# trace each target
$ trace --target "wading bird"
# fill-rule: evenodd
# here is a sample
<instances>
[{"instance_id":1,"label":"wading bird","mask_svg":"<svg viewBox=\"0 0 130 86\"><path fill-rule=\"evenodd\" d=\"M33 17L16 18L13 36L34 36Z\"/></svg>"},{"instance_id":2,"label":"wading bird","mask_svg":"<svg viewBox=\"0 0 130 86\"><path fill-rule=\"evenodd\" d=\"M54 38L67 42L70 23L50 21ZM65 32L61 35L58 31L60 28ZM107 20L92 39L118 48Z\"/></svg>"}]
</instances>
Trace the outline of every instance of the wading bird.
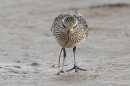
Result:
<instances>
[{"instance_id":1,"label":"wading bird","mask_svg":"<svg viewBox=\"0 0 130 86\"><path fill-rule=\"evenodd\" d=\"M77 44L81 43L83 41L87 38L88 34L88 26L85 20L80 13L76 12L73 13L61 14L55 18L53 23L52 26L51 31L53 32L53 36L54 35L57 42L63 49L63 58L64 56L63 61L62 68L60 72L63 73L64 73L64 64L66 56L66 49L64 48L73 48L74 60L74 67L69 70L66 71L70 71L74 69L75 69L75 73L76 72L79 70L77 69L85 71L87 70L79 68L76 64L75 54L76 52L76 48Z\"/></svg>"}]
</instances>

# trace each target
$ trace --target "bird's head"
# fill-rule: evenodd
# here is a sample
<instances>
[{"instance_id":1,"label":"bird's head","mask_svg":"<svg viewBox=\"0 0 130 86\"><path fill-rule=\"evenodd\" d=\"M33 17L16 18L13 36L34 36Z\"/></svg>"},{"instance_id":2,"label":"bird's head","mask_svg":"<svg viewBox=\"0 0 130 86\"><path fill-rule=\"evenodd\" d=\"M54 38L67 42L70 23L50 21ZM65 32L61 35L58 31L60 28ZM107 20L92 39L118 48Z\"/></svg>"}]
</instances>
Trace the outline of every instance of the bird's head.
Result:
<instances>
[{"instance_id":1,"label":"bird's head","mask_svg":"<svg viewBox=\"0 0 130 86\"><path fill-rule=\"evenodd\" d=\"M63 25L63 27L67 30L73 31L77 25L78 21L73 15L69 15L71 16L67 16L62 19Z\"/></svg>"},{"instance_id":2,"label":"bird's head","mask_svg":"<svg viewBox=\"0 0 130 86\"><path fill-rule=\"evenodd\" d=\"M71 34L74 30L76 27L78 23L78 20L72 15L71 15L64 17L62 20L63 26L67 32L68 38L69 39Z\"/></svg>"}]
</instances>

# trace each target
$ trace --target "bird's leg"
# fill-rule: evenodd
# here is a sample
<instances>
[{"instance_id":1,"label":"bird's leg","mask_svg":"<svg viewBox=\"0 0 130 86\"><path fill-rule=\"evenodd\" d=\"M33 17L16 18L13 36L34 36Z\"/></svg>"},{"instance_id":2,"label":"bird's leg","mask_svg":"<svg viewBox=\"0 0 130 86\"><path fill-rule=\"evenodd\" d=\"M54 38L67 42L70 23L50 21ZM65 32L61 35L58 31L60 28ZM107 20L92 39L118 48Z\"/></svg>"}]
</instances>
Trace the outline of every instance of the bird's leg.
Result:
<instances>
[{"instance_id":1,"label":"bird's leg","mask_svg":"<svg viewBox=\"0 0 130 86\"><path fill-rule=\"evenodd\" d=\"M66 56L66 52L65 48L64 48L67 43L69 42L71 33L69 29L67 32L68 39L66 43L64 45L62 49L63 49L63 54L64 52L63 57L64 57L63 60L62 68L60 72L60 73L64 73L64 64Z\"/></svg>"},{"instance_id":2,"label":"bird's leg","mask_svg":"<svg viewBox=\"0 0 130 86\"><path fill-rule=\"evenodd\" d=\"M66 51L64 47L63 49L63 56L64 58L63 59L62 68L60 72L60 73L64 73L64 64L66 56Z\"/></svg>"},{"instance_id":3,"label":"bird's leg","mask_svg":"<svg viewBox=\"0 0 130 86\"><path fill-rule=\"evenodd\" d=\"M77 66L76 63L75 55L76 51L76 45L73 49L74 59L74 67L66 71L69 72L67 71L72 71L74 68L76 73L77 71L78 73L78 69L81 70L86 71L86 69L82 69Z\"/></svg>"}]
</instances>

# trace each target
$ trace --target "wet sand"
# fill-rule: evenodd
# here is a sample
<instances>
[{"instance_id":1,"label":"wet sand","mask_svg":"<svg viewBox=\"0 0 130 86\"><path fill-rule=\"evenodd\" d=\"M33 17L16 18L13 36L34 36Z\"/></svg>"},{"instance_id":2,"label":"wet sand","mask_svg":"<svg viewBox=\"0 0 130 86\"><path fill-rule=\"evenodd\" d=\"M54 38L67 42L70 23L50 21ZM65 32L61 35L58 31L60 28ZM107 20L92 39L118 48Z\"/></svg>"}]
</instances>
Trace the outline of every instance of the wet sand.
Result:
<instances>
[{"instance_id":1,"label":"wet sand","mask_svg":"<svg viewBox=\"0 0 130 86\"><path fill-rule=\"evenodd\" d=\"M61 86L80 86L78 85L87 86L85 85L92 86L130 86L130 25L130 5L129 7L130 1L128 0L113 0L113 2L100 0L84 0L80 1L76 0L69 0L65 1L55 0L56 1L48 0L49 1L40 0L34 1L36 0L0 0L0 61L0 86ZM72 11L76 10L83 15L88 23L89 29L89 34L87 39L82 43L77 46L77 50L76 57L78 66L87 69L87 71L83 71L75 72L74 71L68 72L58 75L56 75L58 71L58 56L61 48L56 42L52 34L51 30L51 26L54 19L57 16L62 13L74 12ZM65 64L65 69L70 69L73 65L73 54L72 49L67 48L67 56Z\"/></svg>"}]
</instances>

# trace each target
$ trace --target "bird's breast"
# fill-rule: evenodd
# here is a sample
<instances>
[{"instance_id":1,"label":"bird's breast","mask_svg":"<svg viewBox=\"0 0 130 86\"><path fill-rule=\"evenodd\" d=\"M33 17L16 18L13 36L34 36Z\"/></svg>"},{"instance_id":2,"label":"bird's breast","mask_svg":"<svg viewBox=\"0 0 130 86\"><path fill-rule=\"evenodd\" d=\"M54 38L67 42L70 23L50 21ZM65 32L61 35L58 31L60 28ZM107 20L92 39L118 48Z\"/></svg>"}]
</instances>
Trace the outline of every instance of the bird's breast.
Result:
<instances>
[{"instance_id":1,"label":"bird's breast","mask_svg":"<svg viewBox=\"0 0 130 86\"><path fill-rule=\"evenodd\" d=\"M84 40L85 40L85 37L84 38L79 38L79 37L72 37L70 38L69 42L68 39L62 41L57 40L58 43L61 47L72 48L72 47L75 47L78 44ZM68 43L66 44L66 42ZM68 42L67 41L68 41ZM66 44L66 45L65 44Z\"/></svg>"}]
</instances>

